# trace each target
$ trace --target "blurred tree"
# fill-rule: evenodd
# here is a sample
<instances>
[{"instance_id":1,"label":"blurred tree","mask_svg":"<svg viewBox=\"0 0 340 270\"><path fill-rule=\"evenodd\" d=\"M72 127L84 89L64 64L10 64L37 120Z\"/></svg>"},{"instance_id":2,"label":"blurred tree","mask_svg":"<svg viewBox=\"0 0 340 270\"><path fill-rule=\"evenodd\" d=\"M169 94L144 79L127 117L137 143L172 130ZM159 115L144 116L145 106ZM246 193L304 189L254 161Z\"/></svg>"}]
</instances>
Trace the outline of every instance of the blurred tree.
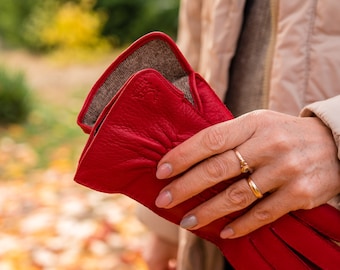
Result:
<instances>
[{"instance_id":1,"label":"blurred tree","mask_svg":"<svg viewBox=\"0 0 340 270\"><path fill-rule=\"evenodd\" d=\"M59 28L61 20L60 10L67 6L72 6L74 12L79 7L86 15L80 15L76 11L73 18L74 26L64 30L69 30L69 36L77 30L74 27L79 27L84 30L86 28L95 27L97 38L101 38L101 35L110 39L113 45L119 46L133 41L142 35L148 32L157 30L165 32L175 38L176 36L179 0L169 0L165 1L155 0L8 0L0 0L0 41L9 46L22 46L39 51L56 46L42 39L43 32L54 23L52 27L56 28L57 20L59 20ZM101 26L94 26L92 19L88 19L91 16L96 18L100 22ZM60 35L59 44L63 42L61 40L66 32ZM65 36L65 43L70 39ZM85 17L89 20L82 21Z\"/></svg>"},{"instance_id":2,"label":"blurred tree","mask_svg":"<svg viewBox=\"0 0 340 270\"><path fill-rule=\"evenodd\" d=\"M133 41L146 33L152 31L163 31L175 38L177 31L178 10L179 4L179 0L169 0L165 1L153 0L98 0L93 8L106 12L108 18L103 30L103 35L110 37L113 42L117 45L121 45Z\"/></svg>"},{"instance_id":3,"label":"blurred tree","mask_svg":"<svg viewBox=\"0 0 340 270\"><path fill-rule=\"evenodd\" d=\"M24 74L22 72L12 73L7 70L3 67L0 67L0 125L4 125L16 123L21 123L26 121L31 109L31 105L30 90L26 82Z\"/></svg>"},{"instance_id":4,"label":"blurred tree","mask_svg":"<svg viewBox=\"0 0 340 270\"><path fill-rule=\"evenodd\" d=\"M8 1L2 0L0 3L0 37L6 45L11 46L17 46L25 44L25 40L22 34L23 32L23 27L27 19L30 15L32 10L36 4L42 0L14 0Z\"/></svg>"},{"instance_id":5,"label":"blurred tree","mask_svg":"<svg viewBox=\"0 0 340 270\"><path fill-rule=\"evenodd\" d=\"M101 34L107 16L98 11L93 10L94 0L80 0L74 1L58 0L45 0L44 2L36 6L28 20L25 30L25 35L26 39L32 48L39 51L46 51L51 52L56 61L66 62L78 60L86 60L95 58L111 49L110 44Z\"/></svg>"},{"instance_id":6,"label":"blurred tree","mask_svg":"<svg viewBox=\"0 0 340 270\"><path fill-rule=\"evenodd\" d=\"M86 0L84 0L77 4L68 2L56 7L56 11L50 17L49 21L42 25L39 32L39 38L44 45L54 48L61 49L95 49L101 46L105 46L105 40L101 38L101 30L105 21L105 16L93 11L92 6L88 6Z\"/></svg>"}]
</instances>

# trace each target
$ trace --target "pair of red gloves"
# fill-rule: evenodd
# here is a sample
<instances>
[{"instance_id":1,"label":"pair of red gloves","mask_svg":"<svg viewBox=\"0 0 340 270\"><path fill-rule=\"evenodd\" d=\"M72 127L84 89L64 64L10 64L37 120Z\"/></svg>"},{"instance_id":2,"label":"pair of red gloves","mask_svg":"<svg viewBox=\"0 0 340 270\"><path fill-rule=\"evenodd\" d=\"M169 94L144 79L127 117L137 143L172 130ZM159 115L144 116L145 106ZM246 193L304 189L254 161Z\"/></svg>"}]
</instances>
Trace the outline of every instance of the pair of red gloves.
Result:
<instances>
[{"instance_id":1,"label":"pair of red gloves","mask_svg":"<svg viewBox=\"0 0 340 270\"><path fill-rule=\"evenodd\" d=\"M166 152L204 128L214 124L232 119L232 115L200 75L193 70L170 37L162 33L155 32L146 35L135 42L116 59L100 78L90 92L78 117L78 123L84 131L90 135L79 161L78 168L75 175L75 181L92 189L108 193L122 193L144 205L159 215L172 222L179 224L183 216L190 210L228 187L234 181L226 181L215 186L171 209L161 209L155 206L155 200L161 189L173 179L159 180L155 176L158 162ZM240 238L227 240L221 239L219 235L224 226L244 212L242 211L226 216L202 228L192 232L216 244L233 267L239 269L340 269L340 247L331 240L340 241L340 212L329 205L324 205L311 210L291 212L276 221Z\"/></svg>"}]
</instances>

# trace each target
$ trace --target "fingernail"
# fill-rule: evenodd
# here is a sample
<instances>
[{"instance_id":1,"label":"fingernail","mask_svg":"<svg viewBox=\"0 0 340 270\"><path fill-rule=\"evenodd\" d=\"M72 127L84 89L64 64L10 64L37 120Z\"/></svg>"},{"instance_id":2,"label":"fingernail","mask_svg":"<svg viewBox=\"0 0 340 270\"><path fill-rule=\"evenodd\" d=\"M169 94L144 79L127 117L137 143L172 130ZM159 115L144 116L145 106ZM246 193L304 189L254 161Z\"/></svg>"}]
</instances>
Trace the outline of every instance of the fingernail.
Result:
<instances>
[{"instance_id":1,"label":"fingernail","mask_svg":"<svg viewBox=\"0 0 340 270\"><path fill-rule=\"evenodd\" d=\"M198 224L198 222L196 216L192 215L190 215L188 216L183 218L181 222L180 221L180 226L185 229L189 229L192 228Z\"/></svg>"},{"instance_id":2,"label":"fingernail","mask_svg":"<svg viewBox=\"0 0 340 270\"><path fill-rule=\"evenodd\" d=\"M220 237L224 239L231 238L234 234L234 232L232 228L228 227L227 227L223 229L220 234Z\"/></svg>"},{"instance_id":3,"label":"fingernail","mask_svg":"<svg viewBox=\"0 0 340 270\"><path fill-rule=\"evenodd\" d=\"M172 171L173 171L172 168L171 164L167 163L165 163L161 165L157 168L156 175L156 176L158 179L162 179L166 178L171 175Z\"/></svg>"},{"instance_id":4,"label":"fingernail","mask_svg":"<svg viewBox=\"0 0 340 270\"><path fill-rule=\"evenodd\" d=\"M160 193L156 199L155 203L157 207L162 208L163 208L169 205L172 201L172 196L170 192L168 191L164 191Z\"/></svg>"}]
</instances>

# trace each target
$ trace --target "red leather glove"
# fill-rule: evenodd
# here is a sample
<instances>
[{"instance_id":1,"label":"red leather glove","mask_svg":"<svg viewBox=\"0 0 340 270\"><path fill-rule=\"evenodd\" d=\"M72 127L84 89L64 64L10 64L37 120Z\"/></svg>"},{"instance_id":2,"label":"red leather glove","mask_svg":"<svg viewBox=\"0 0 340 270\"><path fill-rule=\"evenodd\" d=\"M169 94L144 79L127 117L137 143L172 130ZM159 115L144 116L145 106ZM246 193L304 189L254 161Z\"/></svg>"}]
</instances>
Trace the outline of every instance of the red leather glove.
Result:
<instances>
[{"instance_id":1,"label":"red leather glove","mask_svg":"<svg viewBox=\"0 0 340 270\"><path fill-rule=\"evenodd\" d=\"M158 162L165 153L197 132L213 124L232 119L232 115L214 93L207 83L192 69L171 39L162 33L155 32L145 36L135 42L113 62L94 86L88 96L78 118L78 124L90 135L81 156L75 177L75 181L90 188L103 192L124 194L141 203L159 215L174 223L179 224L184 214L204 201L212 197L230 185L235 179L223 182L171 209L161 209L155 206L155 200L161 189L173 179L159 180L155 177ZM238 216L245 210L229 215L193 232L199 236L212 242L218 246L231 264L237 269L310 269L319 268L336 269L340 264L340 248L331 239L340 241L340 213L327 204L311 210L294 212L241 238L226 240L220 238L219 233L225 225Z\"/></svg>"}]
</instances>

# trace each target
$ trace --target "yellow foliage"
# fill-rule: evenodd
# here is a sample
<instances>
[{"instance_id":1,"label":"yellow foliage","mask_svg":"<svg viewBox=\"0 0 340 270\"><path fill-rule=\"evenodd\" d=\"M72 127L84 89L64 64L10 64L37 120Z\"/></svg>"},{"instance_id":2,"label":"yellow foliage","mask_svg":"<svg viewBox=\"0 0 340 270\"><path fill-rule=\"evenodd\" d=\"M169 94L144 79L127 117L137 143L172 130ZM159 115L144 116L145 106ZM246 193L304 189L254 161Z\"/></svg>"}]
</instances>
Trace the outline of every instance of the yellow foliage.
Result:
<instances>
[{"instance_id":1,"label":"yellow foliage","mask_svg":"<svg viewBox=\"0 0 340 270\"><path fill-rule=\"evenodd\" d=\"M99 37L100 31L103 24L103 17L98 13L96 13L82 6L70 2L63 5L60 8L56 13L54 18L51 20L51 24L47 26L42 30L41 35L42 39L49 45L73 48L84 47L95 47L105 41Z\"/></svg>"},{"instance_id":2,"label":"yellow foliage","mask_svg":"<svg viewBox=\"0 0 340 270\"><path fill-rule=\"evenodd\" d=\"M109 52L110 46L109 41L101 36L101 31L106 19L106 14L93 11L91 1L84 0L79 4L68 2L58 7L56 11L48 21L40 28L39 38L42 44L54 49L55 55L59 58L63 56L67 58L84 58L88 54L95 54Z\"/></svg>"}]
</instances>

